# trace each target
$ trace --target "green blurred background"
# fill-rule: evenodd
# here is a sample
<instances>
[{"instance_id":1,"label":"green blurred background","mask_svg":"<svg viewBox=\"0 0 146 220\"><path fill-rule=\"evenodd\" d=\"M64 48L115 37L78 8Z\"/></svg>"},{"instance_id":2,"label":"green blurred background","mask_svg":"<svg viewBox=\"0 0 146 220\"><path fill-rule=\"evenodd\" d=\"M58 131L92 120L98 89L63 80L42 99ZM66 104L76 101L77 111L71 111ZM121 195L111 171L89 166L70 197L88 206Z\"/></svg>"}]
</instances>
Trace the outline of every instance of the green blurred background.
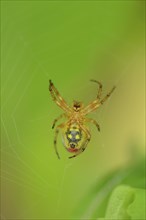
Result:
<instances>
[{"instance_id":1,"label":"green blurred background","mask_svg":"<svg viewBox=\"0 0 146 220\"><path fill-rule=\"evenodd\" d=\"M138 143L140 153L144 155L144 91L145 87L144 74L145 55L144 50L144 1L126 1L1 1L1 124L1 178L2 182L1 207L2 219L44 219L70 219L80 200L100 177L119 167L126 166L130 159L129 144ZM92 78L103 82L103 96L116 84L117 88L108 101L96 112L89 115L99 122L101 129L101 133L97 132L96 128L91 125L92 138L85 152L74 159L68 160L69 153L63 147L60 135L58 139L58 144L61 160L58 160L53 147L54 132L51 128L53 120L62 112L51 99L48 89L48 82L50 78L69 104L74 100L82 101L86 104L95 98L97 93L97 85L88 81Z\"/></svg>"}]
</instances>

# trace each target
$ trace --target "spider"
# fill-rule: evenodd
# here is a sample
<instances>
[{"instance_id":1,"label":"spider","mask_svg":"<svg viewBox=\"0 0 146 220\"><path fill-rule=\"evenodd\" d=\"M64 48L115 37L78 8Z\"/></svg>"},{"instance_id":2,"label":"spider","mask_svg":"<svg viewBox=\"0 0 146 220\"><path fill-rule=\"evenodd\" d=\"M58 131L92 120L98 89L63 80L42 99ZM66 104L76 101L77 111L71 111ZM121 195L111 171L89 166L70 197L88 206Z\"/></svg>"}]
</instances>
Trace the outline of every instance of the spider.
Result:
<instances>
[{"instance_id":1,"label":"spider","mask_svg":"<svg viewBox=\"0 0 146 220\"><path fill-rule=\"evenodd\" d=\"M62 131L63 143L63 144L67 151L73 154L73 155L68 158L73 158L77 156L83 152L86 148L91 138L91 135L89 130L86 125L87 122L93 123L97 128L99 132L100 131L100 127L99 125L94 119L88 118L85 116L94 111L102 105L109 97L112 93L116 87L114 86L108 94L103 98L101 98L102 86L102 85L99 81L93 80L89 80L96 83L97 83L99 87L96 99L94 100L85 107L84 107L82 102L74 101L72 107L68 106L66 102L62 97L56 88L51 80L49 80L49 90L54 102L65 112L62 114L54 120L52 127L52 130L55 126L57 121L64 117L68 120L67 121L58 125L55 130L54 145L55 151L59 159L60 159L60 157L57 148L57 138L60 130Z\"/></svg>"}]
</instances>

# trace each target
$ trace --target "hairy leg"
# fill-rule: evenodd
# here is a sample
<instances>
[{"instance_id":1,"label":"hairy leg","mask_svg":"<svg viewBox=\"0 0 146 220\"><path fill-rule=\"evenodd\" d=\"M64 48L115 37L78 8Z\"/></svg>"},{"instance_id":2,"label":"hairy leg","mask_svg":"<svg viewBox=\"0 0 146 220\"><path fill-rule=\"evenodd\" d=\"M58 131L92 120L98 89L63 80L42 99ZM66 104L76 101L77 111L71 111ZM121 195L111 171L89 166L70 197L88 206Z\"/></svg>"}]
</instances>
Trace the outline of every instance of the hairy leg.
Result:
<instances>
[{"instance_id":1,"label":"hairy leg","mask_svg":"<svg viewBox=\"0 0 146 220\"><path fill-rule=\"evenodd\" d=\"M68 112L66 111L71 111L71 109L67 104L66 102L59 93L57 89L55 87L51 80L49 80L49 84L50 82L49 86L49 90L52 97L56 104L65 111Z\"/></svg>"}]
</instances>

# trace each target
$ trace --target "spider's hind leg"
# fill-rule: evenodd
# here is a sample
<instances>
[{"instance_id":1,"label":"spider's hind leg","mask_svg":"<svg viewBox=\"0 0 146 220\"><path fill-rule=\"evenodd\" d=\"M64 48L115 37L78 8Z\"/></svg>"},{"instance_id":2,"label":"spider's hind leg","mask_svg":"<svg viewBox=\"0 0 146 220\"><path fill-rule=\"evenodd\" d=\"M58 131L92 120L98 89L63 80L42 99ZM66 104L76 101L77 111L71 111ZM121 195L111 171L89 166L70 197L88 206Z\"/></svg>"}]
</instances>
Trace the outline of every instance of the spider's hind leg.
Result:
<instances>
[{"instance_id":1,"label":"spider's hind leg","mask_svg":"<svg viewBox=\"0 0 146 220\"><path fill-rule=\"evenodd\" d=\"M58 127L55 132L54 145L55 151L57 155L57 156L59 160L60 158L57 148L57 139L59 131Z\"/></svg>"},{"instance_id":2,"label":"spider's hind leg","mask_svg":"<svg viewBox=\"0 0 146 220\"><path fill-rule=\"evenodd\" d=\"M55 125L57 122L59 120L63 117L67 115L64 113L62 114L54 120L52 127L52 130L55 126Z\"/></svg>"},{"instance_id":3,"label":"spider's hind leg","mask_svg":"<svg viewBox=\"0 0 146 220\"><path fill-rule=\"evenodd\" d=\"M55 151L57 155L58 159L60 159L60 158L57 148L57 140L59 132L60 129L64 127L64 123L62 124L57 126L56 130L55 131L54 144Z\"/></svg>"}]
</instances>

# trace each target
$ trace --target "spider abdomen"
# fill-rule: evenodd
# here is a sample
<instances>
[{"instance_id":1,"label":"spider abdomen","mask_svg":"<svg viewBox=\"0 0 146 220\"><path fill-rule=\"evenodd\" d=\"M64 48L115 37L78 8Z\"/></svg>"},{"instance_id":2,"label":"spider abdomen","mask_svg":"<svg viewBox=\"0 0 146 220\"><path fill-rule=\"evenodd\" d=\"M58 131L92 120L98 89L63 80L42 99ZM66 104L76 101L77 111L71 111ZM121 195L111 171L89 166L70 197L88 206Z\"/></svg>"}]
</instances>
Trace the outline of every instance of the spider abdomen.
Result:
<instances>
[{"instance_id":1,"label":"spider abdomen","mask_svg":"<svg viewBox=\"0 0 146 220\"><path fill-rule=\"evenodd\" d=\"M74 142L77 143L80 141L82 136L81 131L80 129L76 127L71 127L73 128L69 128L66 133L66 138L67 136L68 141L74 143Z\"/></svg>"},{"instance_id":2,"label":"spider abdomen","mask_svg":"<svg viewBox=\"0 0 146 220\"><path fill-rule=\"evenodd\" d=\"M73 126L67 127L67 128L64 134L65 134L64 139L64 144L66 148L69 152L75 152L79 150L80 144L82 141L82 137L83 135L81 129L80 130L79 126L75 125L71 125Z\"/></svg>"}]
</instances>

